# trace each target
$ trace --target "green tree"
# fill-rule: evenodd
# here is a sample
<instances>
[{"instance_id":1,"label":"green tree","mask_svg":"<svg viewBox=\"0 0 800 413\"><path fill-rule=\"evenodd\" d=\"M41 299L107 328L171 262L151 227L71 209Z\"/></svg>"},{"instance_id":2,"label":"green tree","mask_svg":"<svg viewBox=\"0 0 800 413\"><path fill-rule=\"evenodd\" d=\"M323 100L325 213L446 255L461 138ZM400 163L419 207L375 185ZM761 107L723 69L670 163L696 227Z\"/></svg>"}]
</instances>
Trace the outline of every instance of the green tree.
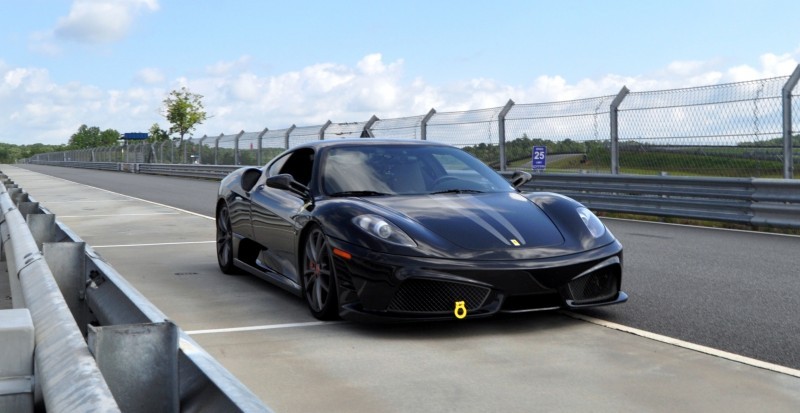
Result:
<instances>
[{"instance_id":1,"label":"green tree","mask_svg":"<svg viewBox=\"0 0 800 413\"><path fill-rule=\"evenodd\" d=\"M107 129L102 132L98 126L89 127L85 124L80 126L77 132L70 137L68 145L70 149L77 149L90 148L114 145L120 138L120 133L113 129Z\"/></svg>"},{"instance_id":2,"label":"green tree","mask_svg":"<svg viewBox=\"0 0 800 413\"><path fill-rule=\"evenodd\" d=\"M164 115L171 125L169 129L170 134L175 133L179 135L181 143L183 141L186 134L190 135L197 125L201 124L206 120L207 116L202 103L202 95L191 93L185 86L178 90L173 90L170 94L163 102L165 111Z\"/></svg>"},{"instance_id":3,"label":"green tree","mask_svg":"<svg viewBox=\"0 0 800 413\"><path fill-rule=\"evenodd\" d=\"M5 143L0 143L0 163L13 163L21 159L29 158L34 155L42 153L55 152L66 150L66 145L47 145L39 143L28 145L17 145Z\"/></svg>"},{"instance_id":4,"label":"green tree","mask_svg":"<svg viewBox=\"0 0 800 413\"><path fill-rule=\"evenodd\" d=\"M165 141L169 139L169 135L167 131L163 130L158 123L154 123L149 129L149 133L148 142L152 143L156 143Z\"/></svg>"},{"instance_id":5,"label":"green tree","mask_svg":"<svg viewBox=\"0 0 800 413\"><path fill-rule=\"evenodd\" d=\"M8 144L0 143L0 163L12 163L21 157L22 151L17 145Z\"/></svg>"}]
</instances>

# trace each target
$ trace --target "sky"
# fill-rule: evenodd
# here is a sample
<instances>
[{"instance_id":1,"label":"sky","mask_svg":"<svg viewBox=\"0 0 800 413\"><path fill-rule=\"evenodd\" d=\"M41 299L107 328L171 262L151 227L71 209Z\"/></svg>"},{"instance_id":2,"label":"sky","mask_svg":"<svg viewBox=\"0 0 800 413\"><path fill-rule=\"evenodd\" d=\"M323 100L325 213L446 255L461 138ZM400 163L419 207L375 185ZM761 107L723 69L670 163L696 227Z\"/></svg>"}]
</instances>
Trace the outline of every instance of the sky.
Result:
<instances>
[{"instance_id":1,"label":"sky","mask_svg":"<svg viewBox=\"0 0 800 413\"><path fill-rule=\"evenodd\" d=\"M124 132L146 132L154 122L167 129L162 103L170 91L185 87L201 96L209 118L193 132L195 137L279 129L335 122L364 122L374 115L382 119L423 115L433 108L440 113L502 106L510 99L519 104L561 101L616 94L624 85L634 92L708 85L790 75L800 62L800 0L591 1L351 0L330 1L214 0L1 0L0 5L0 142L16 144L65 144L82 124Z\"/></svg>"}]
</instances>

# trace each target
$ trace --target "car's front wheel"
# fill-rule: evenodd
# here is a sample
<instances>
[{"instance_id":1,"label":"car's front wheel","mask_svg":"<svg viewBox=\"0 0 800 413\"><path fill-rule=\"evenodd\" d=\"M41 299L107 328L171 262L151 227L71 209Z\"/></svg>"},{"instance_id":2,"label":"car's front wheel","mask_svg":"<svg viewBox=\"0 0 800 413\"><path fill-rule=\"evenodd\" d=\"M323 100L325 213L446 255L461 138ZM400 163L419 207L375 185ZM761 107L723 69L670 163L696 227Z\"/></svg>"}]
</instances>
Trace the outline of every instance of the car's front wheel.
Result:
<instances>
[{"instance_id":1,"label":"car's front wheel","mask_svg":"<svg viewBox=\"0 0 800 413\"><path fill-rule=\"evenodd\" d=\"M329 320L338 318L338 303L335 272L333 265L333 259L330 246L325 235L319 227L314 227L309 233L305 240L302 262L303 268L302 274L303 290L303 295L312 314L320 320Z\"/></svg>"},{"instance_id":2,"label":"car's front wheel","mask_svg":"<svg viewBox=\"0 0 800 413\"><path fill-rule=\"evenodd\" d=\"M222 272L226 274L237 274L238 272L233 263L233 233L231 228L230 215L228 208L223 205L219 210L216 217L216 244L218 264Z\"/></svg>"}]
</instances>

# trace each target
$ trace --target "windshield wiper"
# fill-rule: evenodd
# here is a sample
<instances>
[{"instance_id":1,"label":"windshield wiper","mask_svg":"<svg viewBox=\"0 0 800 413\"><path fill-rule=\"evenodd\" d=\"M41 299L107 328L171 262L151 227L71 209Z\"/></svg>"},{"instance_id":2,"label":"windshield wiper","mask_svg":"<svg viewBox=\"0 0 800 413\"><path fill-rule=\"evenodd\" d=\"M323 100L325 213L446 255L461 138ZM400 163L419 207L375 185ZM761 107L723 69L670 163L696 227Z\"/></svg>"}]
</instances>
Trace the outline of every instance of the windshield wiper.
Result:
<instances>
[{"instance_id":1,"label":"windshield wiper","mask_svg":"<svg viewBox=\"0 0 800 413\"><path fill-rule=\"evenodd\" d=\"M464 194L468 194L483 193L484 191L477 190L471 189L450 189L446 190L438 191L431 193L434 194L445 194L449 193Z\"/></svg>"},{"instance_id":2,"label":"windshield wiper","mask_svg":"<svg viewBox=\"0 0 800 413\"><path fill-rule=\"evenodd\" d=\"M338 197L357 196L355 197L362 196L386 196L391 194L368 190L361 190L359 191L343 191L330 194L331 197Z\"/></svg>"}]
</instances>

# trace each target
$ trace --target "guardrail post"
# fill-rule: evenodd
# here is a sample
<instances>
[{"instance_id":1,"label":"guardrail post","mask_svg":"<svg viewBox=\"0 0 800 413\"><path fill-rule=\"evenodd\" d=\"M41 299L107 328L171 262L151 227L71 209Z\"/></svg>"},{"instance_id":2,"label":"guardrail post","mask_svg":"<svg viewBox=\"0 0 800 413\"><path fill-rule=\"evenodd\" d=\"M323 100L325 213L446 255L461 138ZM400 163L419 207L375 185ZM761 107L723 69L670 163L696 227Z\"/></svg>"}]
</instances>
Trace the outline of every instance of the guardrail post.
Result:
<instances>
[{"instance_id":1,"label":"guardrail post","mask_svg":"<svg viewBox=\"0 0 800 413\"><path fill-rule=\"evenodd\" d=\"M20 212L26 220L29 229L38 247L41 251L44 243L55 242L56 230L55 215L50 214L32 213L27 213L22 207L22 202L18 207Z\"/></svg>"},{"instance_id":2,"label":"guardrail post","mask_svg":"<svg viewBox=\"0 0 800 413\"><path fill-rule=\"evenodd\" d=\"M619 144L618 121L618 114L619 106L630 91L625 85L623 87L611 103L610 108L610 137L611 143L610 147L611 153L611 174L618 175L620 167L619 162Z\"/></svg>"},{"instance_id":3,"label":"guardrail post","mask_svg":"<svg viewBox=\"0 0 800 413\"><path fill-rule=\"evenodd\" d=\"M9 225L3 220L0 224L0 237L2 240L2 261L6 262L7 268L16 268L16 266L14 254L7 254L6 250L11 241L10 230ZM19 278L14 276L9 276L10 289L12 300L12 308L17 309L26 308L22 291L22 287ZM2 211L0 211L0 216L2 216Z\"/></svg>"},{"instance_id":4,"label":"guardrail post","mask_svg":"<svg viewBox=\"0 0 800 413\"><path fill-rule=\"evenodd\" d=\"M285 140L285 149L289 149L289 139L292 131L296 128L295 124L292 124L286 131L284 136Z\"/></svg>"},{"instance_id":5,"label":"guardrail post","mask_svg":"<svg viewBox=\"0 0 800 413\"><path fill-rule=\"evenodd\" d=\"M179 334L177 326L171 322L152 323L108 326L101 327L89 326L89 347L121 410L125 412L143 413L156 412L179 412L178 343Z\"/></svg>"},{"instance_id":6,"label":"guardrail post","mask_svg":"<svg viewBox=\"0 0 800 413\"><path fill-rule=\"evenodd\" d=\"M239 143L241 136L243 136L245 132L244 130L241 130L239 134L235 137L234 142L234 165L240 165L240 154Z\"/></svg>"},{"instance_id":7,"label":"guardrail post","mask_svg":"<svg viewBox=\"0 0 800 413\"><path fill-rule=\"evenodd\" d=\"M783 124L784 152L784 179L793 179L793 147L792 124L792 93L800 78L800 63L795 69L787 82L783 87L782 92Z\"/></svg>"},{"instance_id":8,"label":"guardrail post","mask_svg":"<svg viewBox=\"0 0 800 413\"><path fill-rule=\"evenodd\" d=\"M374 123L378 121L380 119L375 115L373 115L366 123L364 126L363 130L360 137L363 138L375 138L370 129L374 124Z\"/></svg>"},{"instance_id":9,"label":"guardrail post","mask_svg":"<svg viewBox=\"0 0 800 413\"><path fill-rule=\"evenodd\" d=\"M499 113L498 116L498 139L499 151L500 171L506 171L506 157L505 144L506 140L505 131L505 118L509 111L510 111L514 104L513 100L509 99L507 103Z\"/></svg>"},{"instance_id":10,"label":"guardrail post","mask_svg":"<svg viewBox=\"0 0 800 413\"><path fill-rule=\"evenodd\" d=\"M431 118L436 114L436 111L433 107L423 118L421 121L420 126L420 139L423 140L427 140L427 125Z\"/></svg>"},{"instance_id":11,"label":"guardrail post","mask_svg":"<svg viewBox=\"0 0 800 413\"><path fill-rule=\"evenodd\" d=\"M88 321L88 309L84 306L85 288L86 284L84 277L86 255L84 242L45 242L42 249L44 257L62 294L67 305L84 336L88 333L87 329Z\"/></svg>"},{"instance_id":12,"label":"guardrail post","mask_svg":"<svg viewBox=\"0 0 800 413\"><path fill-rule=\"evenodd\" d=\"M8 310L0 310L0 348L4 349L0 355L0 411L7 412L30 413L34 412L34 364L33 360L35 343L33 322L30 313L27 309L10 309Z\"/></svg>"},{"instance_id":13,"label":"guardrail post","mask_svg":"<svg viewBox=\"0 0 800 413\"><path fill-rule=\"evenodd\" d=\"M319 133L319 140L324 140L325 138L325 133L326 129L333 123L329 120L324 124L321 126Z\"/></svg>"},{"instance_id":14,"label":"guardrail post","mask_svg":"<svg viewBox=\"0 0 800 413\"><path fill-rule=\"evenodd\" d=\"M18 208L23 217L30 214L41 214L39 207L39 202L22 202L18 204Z\"/></svg>"},{"instance_id":15,"label":"guardrail post","mask_svg":"<svg viewBox=\"0 0 800 413\"><path fill-rule=\"evenodd\" d=\"M263 136L267 133L269 129L268 128L264 128L264 130L258 135L257 144L257 165L261 166L262 164L263 166L262 160L263 138Z\"/></svg>"}]
</instances>

